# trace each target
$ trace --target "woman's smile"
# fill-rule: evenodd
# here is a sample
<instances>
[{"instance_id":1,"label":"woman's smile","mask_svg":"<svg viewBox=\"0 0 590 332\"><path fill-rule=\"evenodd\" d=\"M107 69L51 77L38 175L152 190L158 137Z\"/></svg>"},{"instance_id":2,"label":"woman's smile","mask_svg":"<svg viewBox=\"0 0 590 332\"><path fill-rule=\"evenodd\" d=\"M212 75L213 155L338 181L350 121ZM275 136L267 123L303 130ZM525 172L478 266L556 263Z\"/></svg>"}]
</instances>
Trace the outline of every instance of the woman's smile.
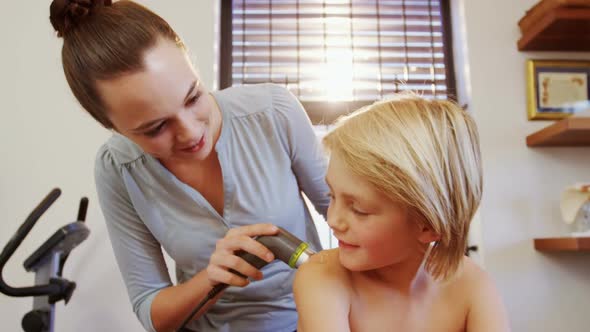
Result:
<instances>
[{"instance_id":1,"label":"woman's smile","mask_svg":"<svg viewBox=\"0 0 590 332\"><path fill-rule=\"evenodd\" d=\"M203 134L200 139L196 142L186 147L181 148L180 151L190 153L195 153L199 151L200 151L205 144L206 143L205 134Z\"/></svg>"}]
</instances>

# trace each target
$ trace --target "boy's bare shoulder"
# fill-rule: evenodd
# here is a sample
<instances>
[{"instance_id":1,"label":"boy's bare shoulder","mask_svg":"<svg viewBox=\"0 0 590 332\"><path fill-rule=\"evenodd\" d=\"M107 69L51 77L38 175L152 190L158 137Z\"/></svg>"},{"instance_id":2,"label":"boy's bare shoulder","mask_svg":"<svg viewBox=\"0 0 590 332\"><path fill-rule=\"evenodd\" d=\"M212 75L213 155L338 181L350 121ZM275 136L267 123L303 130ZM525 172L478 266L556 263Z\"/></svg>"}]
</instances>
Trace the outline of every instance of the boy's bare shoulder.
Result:
<instances>
[{"instance_id":1,"label":"boy's bare shoulder","mask_svg":"<svg viewBox=\"0 0 590 332\"><path fill-rule=\"evenodd\" d=\"M453 286L462 290L466 295L473 294L477 294L479 290L485 289L490 287L494 287L494 283L490 275L469 257L464 257L461 266L452 282Z\"/></svg>"},{"instance_id":2,"label":"boy's bare shoulder","mask_svg":"<svg viewBox=\"0 0 590 332\"><path fill-rule=\"evenodd\" d=\"M457 276L455 283L455 294L463 294L467 307L466 329L470 331L510 331L510 325L505 307L499 292L491 275L469 258L465 257L460 271Z\"/></svg>"},{"instance_id":3,"label":"boy's bare shoulder","mask_svg":"<svg viewBox=\"0 0 590 332\"><path fill-rule=\"evenodd\" d=\"M491 281L489 274L483 269L474 261L468 257L463 257L463 270L462 277L468 282L477 284L483 280L487 281Z\"/></svg>"},{"instance_id":4,"label":"boy's bare shoulder","mask_svg":"<svg viewBox=\"0 0 590 332\"><path fill-rule=\"evenodd\" d=\"M299 267L296 273L296 280L305 281L327 281L334 282L338 281L338 284L349 284L349 271L347 270L340 264L338 254L338 249L337 249L324 250L310 257L308 261Z\"/></svg>"},{"instance_id":5,"label":"boy's bare shoulder","mask_svg":"<svg viewBox=\"0 0 590 332\"><path fill-rule=\"evenodd\" d=\"M347 270L340 265L338 249L322 251L314 255L305 263L297 269L293 286L293 292L298 314L298 330L309 331L343 331L350 330L348 319L352 298L352 294Z\"/></svg>"}]
</instances>

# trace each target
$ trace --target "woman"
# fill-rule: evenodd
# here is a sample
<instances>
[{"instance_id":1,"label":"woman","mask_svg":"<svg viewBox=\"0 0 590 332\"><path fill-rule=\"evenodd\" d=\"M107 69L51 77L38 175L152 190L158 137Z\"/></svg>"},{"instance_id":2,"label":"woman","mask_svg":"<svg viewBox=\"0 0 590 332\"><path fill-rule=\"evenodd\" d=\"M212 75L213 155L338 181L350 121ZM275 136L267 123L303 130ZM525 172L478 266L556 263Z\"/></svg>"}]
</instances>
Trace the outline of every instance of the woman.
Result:
<instances>
[{"instance_id":1,"label":"woman","mask_svg":"<svg viewBox=\"0 0 590 332\"><path fill-rule=\"evenodd\" d=\"M163 19L143 6L130 1L54 0L51 6L50 22L63 39L62 60L66 79L78 101L97 121L115 133L98 152L95 173L98 195L120 271L124 279L134 311L148 331L169 331L175 329L216 283L225 283L233 286L209 303L187 327L195 331L292 331L296 329L297 317L292 296L293 271L283 263L273 262L264 268L264 274L233 254L238 250L244 250L271 262L274 255L251 237L275 234L279 225L320 250L318 236L301 194L305 193L318 211L325 215L328 204L327 189L324 179L326 163L308 118L297 99L284 88L269 84L233 88L209 93L192 67L181 39ZM177 285L172 285L162 253L163 248L176 262ZM229 268L235 270L253 281L229 272Z\"/></svg>"}]
</instances>

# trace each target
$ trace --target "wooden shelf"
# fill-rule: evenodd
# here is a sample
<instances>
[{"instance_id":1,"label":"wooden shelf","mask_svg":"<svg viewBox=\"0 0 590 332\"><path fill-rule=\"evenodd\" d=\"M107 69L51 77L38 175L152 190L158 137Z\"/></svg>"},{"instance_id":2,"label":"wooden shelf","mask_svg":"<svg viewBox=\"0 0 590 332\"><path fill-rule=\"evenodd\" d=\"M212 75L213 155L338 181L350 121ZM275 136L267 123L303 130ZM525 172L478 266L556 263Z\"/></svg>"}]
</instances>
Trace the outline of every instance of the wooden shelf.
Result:
<instances>
[{"instance_id":1,"label":"wooden shelf","mask_svg":"<svg viewBox=\"0 0 590 332\"><path fill-rule=\"evenodd\" d=\"M556 122L526 137L527 146L532 147L555 146L590 146L590 117L574 117L572 116Z\"/></svg>"},{"instance_id":2,"label":"wooden shelf","mask_svg":"<svg viewBox=\"0 0 590 332\"><path fill-rule=\"evenodd\" d=\"M522 29L522 36L517 44L520 51L590 51L590 7L559 7L551 10L545 11L541 17L535 17L534 25L529 21L525 21L527 24L525 29Z\"/></svg>"},{"instance_id":3,"label":"wooden shelf","mask_svg":"<svg viewBox=\"0 0 590 332\"><path fill-rule=\"evenodd\" d=\"M563 237L559 238L534 238L534 246L537 251L590 251L590 237Z\"/></svg>"}]
</instances>

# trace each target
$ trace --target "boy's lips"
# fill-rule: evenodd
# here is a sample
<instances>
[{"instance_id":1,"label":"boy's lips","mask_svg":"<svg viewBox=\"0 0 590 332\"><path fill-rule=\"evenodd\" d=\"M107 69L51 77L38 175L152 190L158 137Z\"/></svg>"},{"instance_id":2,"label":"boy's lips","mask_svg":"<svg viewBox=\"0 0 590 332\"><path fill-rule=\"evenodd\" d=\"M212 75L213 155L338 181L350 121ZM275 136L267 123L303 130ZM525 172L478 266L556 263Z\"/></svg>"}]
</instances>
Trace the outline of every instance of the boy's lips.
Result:
<instances>
[{"instance_id":1,"label":"boy's lips","mask_svg":"<svg viewBox=\"0 0 590 332\"><path fill-rule=\"evenodd\" d=\"M341 240L339 240L339 246L340 248L351 249L358 248L359 246L348 243Z\"/></svg>"}]
</instances>

